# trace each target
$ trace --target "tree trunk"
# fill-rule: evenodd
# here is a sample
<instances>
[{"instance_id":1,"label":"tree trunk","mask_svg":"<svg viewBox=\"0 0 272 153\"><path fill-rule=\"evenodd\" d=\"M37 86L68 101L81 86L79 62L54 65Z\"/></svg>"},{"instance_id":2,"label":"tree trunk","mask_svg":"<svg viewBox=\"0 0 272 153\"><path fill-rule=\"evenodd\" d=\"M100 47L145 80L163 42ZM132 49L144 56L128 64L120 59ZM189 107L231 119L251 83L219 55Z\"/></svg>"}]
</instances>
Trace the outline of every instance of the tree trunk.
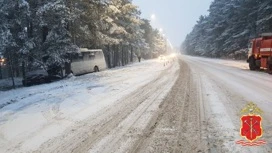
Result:
<instances>
[{"instance_id":1,"label":"tree trunk","mask_svg":"<svg viewBox=\"0 0 272 153\"><path fill-rule=\"evenodd\" d=\"M25 78L25 61L23 61L22 64L22 76L24 80Z\"/></svg>"},{"instance_id":2,"label":"tree trunk","mask_svg":"<svg viewBox=\"0 0 272 153\"><path fill-rule=\"evenodd\" d=\"M131 51L130 62L133 62L133 46L131 44Z\"/></svg>"},{"instance_id":3,"label":"tree trunk","mask_svg":"<svg viewBox=\"0 0 272 153\"><path fill-rule=\"evenodd\" d=\"M114 56L113 63L113 67L116 67L117 65L117 54L116 45L113 46L114 52L113 58Z\"/></svg>"},{"instance_id":4,"label":"tree trunk","mask_svg":"<svg viewBox=\"0 0 272 153\"><path fill-rule=\"evenodd\" d=\"M141 56L138 56L138 61L141 62Z\"/></svg>"},{"instance_id":5,"label":"tree trunk","mask_svg":"<svg viewBox=\"0 0 272 153\"><path fill-rule=\"evenodd\" d=\"M15 73L16 71L15 77L20 77L20 67L16 64L18 66L15 66Z\"/></svg>"},{"instance_id":6,"label":"tree trunk","mask_svg":"<svg viewBox=\"0 0 272 153\"><path fill-rule=\"evenodd\" d=\"M10 70L10 72L12 80L12 87L15 88L15 84L14 77L13 67L12 56L9 54L11 54L9 51L8 55L9 57L8 61L9 60L8 62Z\"/></svg>"},{"instance_id":7,"label":"tree trunk","mask_svg":"<svg viewBox=\"0 0 272 153\"><path fill-rule=\"evenodd\" d=\"M126 57L126 66L128 63L129 59L128 46L126 46L126 53L125 51Z\"/></svg>"},{"instance_id":8,"label":"tree trunk","mask_svg":"<svg viewBox=\"0 0 272 153\"><path fill-rule=\"evenodd\" d=\"M72 60L72 56L73 55L69 54L69 62L66 62L65 65L65 71L66 75L68 75L75 72L72 71L72 69L71 65L73 61ZM67 71L66 72L66 70L67 70Z\"/></svg>"},{"instance_id":9,"label":"tree trunk","mask_svg":"<svg viewBox=\"0 0 272 153\"><path fill-rule=\"evenodd\" d=\"M111 68L111 63L110 50L110 44L108 44L107 47L107 56L106 54L107 58L108 68Z\"/></svg>"},{"instance_id":10,"label":"tree trunk","mask_svg":"<svg viewBox=\"0 0 272 153\"><path fill-rule=\"evenodd\" d=\"M125 64L125 60L124 57L125 59L124 52L124 47L125 46L121 45L121 62L123 67Z\"/></svg>"},{"instance_id":11,"label":"tree trunk","mask_svg":"<svg viewBox=\"0 0 272 153\"><path fill-rule=\"evenodd\" d=\"M63 68L62 65L60 70L61 76L61 78L64 78L63 72Z\"/></svg>"},{"instance_id":12,"label":"tree trunk","mask_svg":"<svg viewBox=\"0 0 272 153\"><path fill-rule=\"evenodd\" d=\"M116 54L116 66L120 66L120 45L117 45Z\"/></svg>"},{"instance_id":13,"label":"tree trunk","mask_svg":"<svg viewBox=\"0 0 272 153\"><path fill-rule=\"evenodd\" d=\"M65 75L68 75L72 73L71 66L71 62L66 62L65 65Z\"/></svg>"},{"instance_id":14,"label":"tree trunk","mask_svg":"<svg viewBox=\"0 0 272 153\"><path fill-rule=\"evenodd\" d=\"M48 34L49 30L47 26L43 26L42 29L42 42L44 43L46 40L46 38Z\"/></svg>"}]
</instances>

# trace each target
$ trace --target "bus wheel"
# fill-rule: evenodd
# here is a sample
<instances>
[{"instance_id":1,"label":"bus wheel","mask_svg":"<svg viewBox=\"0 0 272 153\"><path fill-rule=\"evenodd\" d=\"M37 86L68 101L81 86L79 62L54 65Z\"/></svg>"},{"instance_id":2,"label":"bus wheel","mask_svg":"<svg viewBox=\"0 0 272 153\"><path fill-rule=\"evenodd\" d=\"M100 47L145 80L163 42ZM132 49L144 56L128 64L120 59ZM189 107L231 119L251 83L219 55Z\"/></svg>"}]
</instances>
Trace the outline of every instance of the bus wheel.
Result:
<instances>
[{"instance_id":1,"label":"bus wheel","mask_svg":"<svg viewBox=\"0 0 272 153\"><path fill-rule=\"evenodd\" d=\"M269 74L272 74L272 57L269 57L268 59L267 66L268 64L268 69L267 69Z\"/></svg>"},{"instance_id":2,"label":"bus wheel","mask_svg":"<svg viewBox=\"0 0 272 153\"><path fill-rule=\"evenodd\" d=\"M99 67L97 66L94 67L94 72L99 72Z\"/></svg>"},{"instance_id":3,"label":"bus wheel","mask_svg":"<svg viewBox=\"0 0 272 153\"><path fill-rule=\"evenodd\" d=\"M269 74L272 74L272 65L269 65L268 69L267 70Z\"/></svg>"},{"instance_id":4,"label":"bus wheel","mask_svg":"<svg viewBox=\"0 0 272 153\"><path fill-rule=\"evenodd\" d=\"M252 70L256 70L257 67L255 62L255 58L252 56L248 58L250 59L248 60L249 62L249 66L250 70L254 71Z\"/></svg>"},{"instance_id":5,"label":"bus wheel","mask_svg":"<svg viewBox=\"0 0 272 153\"><path fill-rule=\"evenodd\" d=\"M267 68L266 72L269 72L267 73L272 74L272 64L269 64L269 62L267 62Z\"/></svg>"}]
</instances>

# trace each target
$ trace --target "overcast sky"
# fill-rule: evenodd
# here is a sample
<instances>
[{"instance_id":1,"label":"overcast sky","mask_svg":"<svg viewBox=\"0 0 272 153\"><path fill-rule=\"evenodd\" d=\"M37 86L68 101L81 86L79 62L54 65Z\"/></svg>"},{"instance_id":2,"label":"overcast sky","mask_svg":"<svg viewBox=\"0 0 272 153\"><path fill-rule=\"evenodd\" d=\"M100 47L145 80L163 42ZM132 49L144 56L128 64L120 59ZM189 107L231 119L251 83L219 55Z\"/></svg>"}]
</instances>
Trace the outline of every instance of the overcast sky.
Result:
<instances>
[{"instance_id":1,"label":"overcast sky","mask_svg":"<svg viewBox=\"0 0 272 153\"><path fill-rule=\"evenodd\" d=\"M134 4L138 5L142 13L142 17L143 17L152 21L152 26L158 29L162 28L163 32L175 47L179 47L181 43L185 38L187 34L191 31L196 22L199 18L200 15L207 15L208 13L209 6L213 0L133 0ZM152 15L152 20L150 19Z\"/></svg>"}]
</instances>

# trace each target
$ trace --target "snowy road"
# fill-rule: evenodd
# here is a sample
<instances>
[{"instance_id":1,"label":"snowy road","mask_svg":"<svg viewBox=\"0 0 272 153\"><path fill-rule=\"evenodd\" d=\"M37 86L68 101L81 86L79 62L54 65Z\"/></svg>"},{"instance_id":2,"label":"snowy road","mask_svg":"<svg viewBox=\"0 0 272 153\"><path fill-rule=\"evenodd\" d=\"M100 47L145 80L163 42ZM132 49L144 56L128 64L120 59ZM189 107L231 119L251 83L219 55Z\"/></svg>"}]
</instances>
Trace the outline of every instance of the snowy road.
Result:
<instances>
[{"instance_id":1,"label":"snowy road","mask_svg":"<svg viewBox=\"0 0 272 153\"><path fill-rule=\"evenodd\" d=\"M247 64L242 62L182 56L165 66L163 62L158 60L147 61L118 69L110 70L95 74L91 74L54 83L9 91L0 92L2 98L1 103L7 105L0 109L0 152L72 152L76 153L81 152L103 152L107 153L124 152L237 152L271 152L272 146L272 76L262 72L252 72L247 69ZM269 144L261 147L242 147L234 143L242 139L239 134L240 122L240 111L249 101L253 101L264 111L263 118L264 133L263 138Z\"/></svg>"},{"instance_id":2,"label":"snowy road","mask_svg":"<svg viewBox=\"0 0 272 153\"><path fill-rule=\"evenodd\" d=\"M183 59L189 66L192 74L198 84L197 88L200 94L200 100L203 105L204 111L204 115L201 117L205 119L204 123L205 129L204 131L208 146L214 152L271 152L272 146L272 96L271 92L272 90L272 76L263 72L253 72L248 70L248 64L244 62L222 60L218 60L202 58L184 56ZM266 146L258 147L241 147L235 144L235 141L242 139L239 134L241 124L240 121L240 112L242 108L244 108L247 103L251 101L258 105L264 112L263 117L263 122L264 134L262 139L266 140L268 144Z\"/></svg>"}]
</instances>

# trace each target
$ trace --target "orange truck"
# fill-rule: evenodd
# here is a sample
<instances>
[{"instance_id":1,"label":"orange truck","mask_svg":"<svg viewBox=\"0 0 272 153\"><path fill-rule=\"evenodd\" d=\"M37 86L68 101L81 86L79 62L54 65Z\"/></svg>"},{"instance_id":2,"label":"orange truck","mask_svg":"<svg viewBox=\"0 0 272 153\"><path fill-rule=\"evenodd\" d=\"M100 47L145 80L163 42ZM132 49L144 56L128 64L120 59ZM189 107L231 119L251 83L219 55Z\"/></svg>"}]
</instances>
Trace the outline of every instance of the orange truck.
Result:
<instances>
[{"instance_id":1,"label":"orange truck","mask_svg":"<svg viewBox=\"0 0 272 153\"><path fill-rule=\"evenodd\" d=\"M249 64L249 66L250 70L254 70L265 69L270 73L272 73L272 33L266 33L264 34L263 34L258 38L251 40L249 48L248 57L247 61Z\"/></svg>"}]
</instances>

